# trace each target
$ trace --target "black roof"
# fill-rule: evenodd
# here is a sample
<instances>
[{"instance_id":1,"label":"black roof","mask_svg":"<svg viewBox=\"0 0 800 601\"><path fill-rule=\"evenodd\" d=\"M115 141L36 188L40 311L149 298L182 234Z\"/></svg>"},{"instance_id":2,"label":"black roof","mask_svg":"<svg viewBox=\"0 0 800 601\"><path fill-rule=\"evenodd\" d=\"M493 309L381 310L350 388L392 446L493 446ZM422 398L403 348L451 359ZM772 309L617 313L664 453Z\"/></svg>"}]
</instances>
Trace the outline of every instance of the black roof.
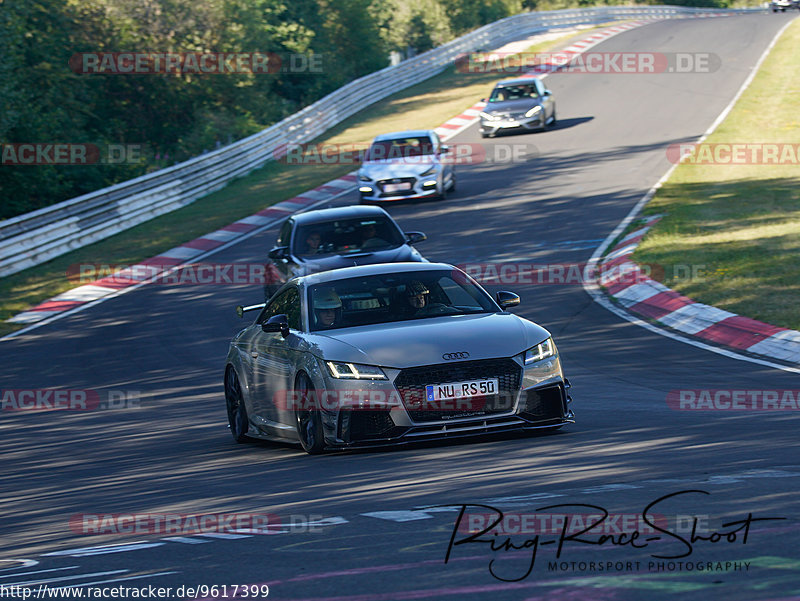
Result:
<instances>
[{"instance_id":1,"label":"black roof","mask_svg":"<svg viewBox=\"0 0 800 601\"><path fill-rule=\"evenodd\" d=\"M339 219L353 219L383 216L391 218L383 208L377 206L365 205L351 205L349 206L315 210L296 214L291 217L297 225L303 225L333 221Z\"/></svg>"}]
</instances>

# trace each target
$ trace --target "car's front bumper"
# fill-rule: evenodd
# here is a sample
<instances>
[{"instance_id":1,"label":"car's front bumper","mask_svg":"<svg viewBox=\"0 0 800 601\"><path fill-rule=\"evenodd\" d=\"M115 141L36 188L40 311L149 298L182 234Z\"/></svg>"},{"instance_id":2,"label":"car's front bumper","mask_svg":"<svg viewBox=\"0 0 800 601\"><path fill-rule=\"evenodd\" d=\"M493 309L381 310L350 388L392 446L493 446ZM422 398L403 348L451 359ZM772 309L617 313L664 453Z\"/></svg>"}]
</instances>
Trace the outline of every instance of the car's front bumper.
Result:
<instances>
[{"instance_id":1,"label":"car's front bumper","mask_svg":"<svg viewBox=\"0 0 800 601\"><path fill-rule=\"evenodd\" d=\"M479 405L466 410L452 405L444 410L433 410L421 400L411 404L406 401L412 388L417 384L402 376L404 370L386 370L390 380L385 380L357 383L358 391L349 399L342 397L342 391L353 391L353 382L327 382L333 397L339 401L334 410L323 411L327 445L332 448L343 448L403 444L420 441L487 434L492 432L521 431L557 428L574 421L574 414L570 406L569 383L562 375L560 362L557 356L527 367L512 359L489 360L505 364L506 369L487 373L472 372L462 376L464 380L489 376L499 377L500 390L509 390L507 394L488 397ZM418 378L431 378L430 367L409 369L406 373L419 369L424 372ZM440 366L444 369L461 368L479 362Z\"/></svg>"},{"instance_id":2,"label":"car's front bumper","mask_svg":"<svg viewBox=\"0 0 800 601\"><path fill-rule=\"evenodd\" d=\"M354 416L361 421L369 420L375 423L390 423L390 413L377 411L372 415L341 412L338 431L340 435L336 440L328 440L330 448L355 448L375 446L407 445L417 442L475 436L506 432L520 432L540 430L552 430L571 423L575 423L575 414L569 406L572 400L562 384L545 393L553 398L561 397L543 413L536 414L525 411L516 412L505 415L485 416L462 419L455 419L449 422L434 424L419 424L411 426L394 426L381 433L366 433L359 422L354 428Z\"/></svg>"},{"instance_id":3,"label":"car's front bumper","mask_svg":"<svg viewBox=\"0 0 800 601\"><path fill-rule=\"evenodd\" d=\"M480 122L480 131L485 134L489 135L493 135L501 131L524 130L535 130L543 128L545 124L542 111L531 117L526 117L510 118L498 120L489 120L482 118Z\"/></svg>"},{"instance_id":4,"label":"car's front bumper","mask_svg":"<svg viewBox=\"0 0 800 601\"><path fill-rule=\"evenodd\" d=\"M429 176L422 176L382 179L371 181L359 181L359 191L362 201L371 202L388 202L404 200L433 198L438 196L442 187L441 174L433 174ZM388 187L400 185L407 186L405 189L393 190Z\"/></svg>"}]
</instances>

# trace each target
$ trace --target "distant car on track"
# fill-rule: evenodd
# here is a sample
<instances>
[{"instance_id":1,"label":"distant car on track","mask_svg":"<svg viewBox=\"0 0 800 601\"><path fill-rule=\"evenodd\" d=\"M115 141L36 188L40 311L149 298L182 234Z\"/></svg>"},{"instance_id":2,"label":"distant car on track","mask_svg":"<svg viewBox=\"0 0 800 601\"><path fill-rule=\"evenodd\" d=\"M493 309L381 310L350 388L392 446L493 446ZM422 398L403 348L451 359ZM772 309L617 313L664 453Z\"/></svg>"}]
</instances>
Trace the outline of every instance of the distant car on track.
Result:
<instances>
[{"instance_id":1,"label":"distant car on track","mask_svg":"<svg viewBox=\"0 0 800 601\"><path fill-rule=\"evenodd\" d=\"M800 8L800 2L797 0L772 0L770 4L771 8L774 13L779 11L784 12L788 9L795 8Z\"/></svg>"},{"instance_id":2,"label":"distant car on track","mask_svg":"<svg viewBox=\"0 0 800 601\"><path fill-rule=\"evenodd\" d=\"M268 303L247 308L259 311L256 321L233 337L226 360L224 386L229 425L234 438L242 443L247 437L298 442L311 454L327 449L391 444L516 430L555 429L574 421L568 382L562 372L559 353L547 329L505 310L520 303L518 295L500 291L494 299L464 272L450 265L435 263L394 263L340 269L291 279Z\"/></svg>"},{"instance_id":3,"label":"distant car on track","mask_svg":"<svg viewBox=\"0 0 800 601\"><path fill-rule=\"evenodd\" d=\"M498 82L489 97L485 99L486 105L480 113L480 132L482 137L492 137L502 131L529 131L548 128L556 123L556 104L552 92L546 88L539 78L519 78Z\"/></svg>"},{"instance_id":4,"label":"distant car on track","mask_svg":"<svg viewBox=\"0 0 800 601\"><path fill-rule=\"evenodd\" d=\"M267 270L269 277L264 289L266 301L287 281L293 277L351 266L390 262L422 262L427 261L412 245L427 239L423 232L402 232L397 224L386 211L379 207L354 205L345 207L309 211L293 215L284 222L280 230L276 246L269 251L270 263Z\"/></svg>"},{"instance_id":5,"label":"distant car on track","mask_svg":"<svg viewBox=\"0 0 800 601\"><path fill-rule=\"evenodd\" d=\"M406 131L383 134L376 137L365 154L363 162L358 172L359 188L362 203L379 203L413 199L422 199L445 198L446 194L455 190L456 182L453 161L448 160L449 147L443 144L434 130L410 130Z\"/></svg>"}]
</instances>

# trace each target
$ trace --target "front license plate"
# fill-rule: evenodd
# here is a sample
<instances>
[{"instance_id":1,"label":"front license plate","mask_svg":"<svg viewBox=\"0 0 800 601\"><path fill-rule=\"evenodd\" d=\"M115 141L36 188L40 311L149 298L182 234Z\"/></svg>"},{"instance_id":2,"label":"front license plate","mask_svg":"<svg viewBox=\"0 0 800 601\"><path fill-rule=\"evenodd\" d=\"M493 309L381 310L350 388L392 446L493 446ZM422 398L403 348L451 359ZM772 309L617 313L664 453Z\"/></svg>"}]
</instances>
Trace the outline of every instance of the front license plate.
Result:
<instances>
[{"instance_id":1,"label":"front license plate","mask_svg":"<svg viewBox=\"0 0 800 601\"><path fill-rule=\"evenodd\" d=\"M433 385L426 386L426 401L432 402L455 399L470 398L498 394L498 379L494 379L476 380Z\"/></svg>"},{"instance_id":2,"label":"front license plate","mask_svg":"<svg viewBox=\"0 0 800 601\"><path fill-rule=\"evenodd\" d=\"M388 193L389 192L394 192L404 190L411 190L411 184L407 182L402 183L392 184L385 184L383 187L383 191Z\"/></svg>"}]
</instances>

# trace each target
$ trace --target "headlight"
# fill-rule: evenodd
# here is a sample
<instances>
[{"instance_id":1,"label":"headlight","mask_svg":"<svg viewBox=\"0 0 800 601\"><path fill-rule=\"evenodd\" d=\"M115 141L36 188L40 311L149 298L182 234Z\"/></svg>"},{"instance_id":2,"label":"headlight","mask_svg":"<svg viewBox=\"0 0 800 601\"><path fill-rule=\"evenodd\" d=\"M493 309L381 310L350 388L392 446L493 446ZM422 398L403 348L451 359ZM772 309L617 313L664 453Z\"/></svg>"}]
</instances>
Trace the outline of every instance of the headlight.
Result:
<instances>
[{"instance_id":1,"label":"headlight","mask_svg":"<svg viewBox=\"0 0 800 601\"><path fill-rule=\"evenodd\" d=\"M525 113L526 118L527 117L531 117L535 115L541 111L541 107L540 105L536 105Z\"/></svg>"},{"instance_id":2,"label":"headlight","mask_svg":"<svg viewBox=\"0 0 800 601\"><path fill-rule=\"evenodd\" d=\"M326 363L331 376L337 379L353 379L384 380L388 378L379 367L375 366L342 362L328 361Z\"/></svg>"},{"instance_id":3,"label":"headlight","mask_svg":"<svg viewBox=\"0 0 800 601\"><path fill-rule=\"evenodd\" d=\"M422 178L422 176L426 176L434 174L436 171L436 166L434 165L433 164L430 168L423 172L419 174Z\"/></svg>"},{"instance_id":4,"label":"headlight","mask_svg":"<svg viewBox=\"0 0 800 601\"><path fill-rule=\"evenodd\" d=\"M363 174L359 173L359 175L358 176L360 181L361 181L369 182L373 180L369 177Z\"/></svg>"},{"instance_id":5,"label":"headlight","mask_svg":"<svg viewBox=\"0 0 800 601\"><path fill-rule=\"evenodd\" d=\"M525 352L524 361L524 365L529 365L555 355L556 349L552 338L548 338L543 342L530 349Z\"/></svg>"},{"instance_id":6,"label":"headlight","mask_svg":"<svg viewBox=\"0 0 800 601\"><path fill-rule=\"evenodd\" d=\"M492 121L498 119L498 117L490 113L484 112L486 111L481 111L479 116L487 120Z\"/></svg>"}]
</instances>

